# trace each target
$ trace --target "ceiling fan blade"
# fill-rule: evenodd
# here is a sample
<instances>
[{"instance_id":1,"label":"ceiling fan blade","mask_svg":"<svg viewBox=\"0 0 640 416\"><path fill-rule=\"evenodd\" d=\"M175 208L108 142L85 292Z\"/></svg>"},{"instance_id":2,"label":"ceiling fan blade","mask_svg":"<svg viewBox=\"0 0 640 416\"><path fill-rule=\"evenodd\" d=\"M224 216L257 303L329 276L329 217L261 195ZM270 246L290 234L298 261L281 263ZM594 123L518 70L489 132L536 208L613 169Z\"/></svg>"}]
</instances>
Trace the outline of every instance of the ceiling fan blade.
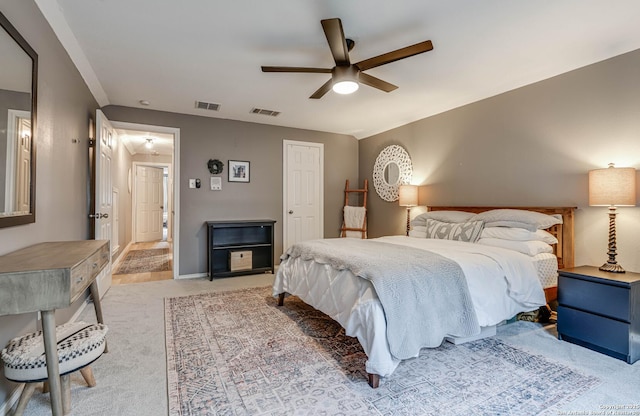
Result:
<instances>
[{"instance_id":1,"label":"ceiling fan blade","mask_svg":"<svg viewBox=\"0 0 640 416\"><path fill-rule=\"evenodd\" d=\"M331 79L324 84L308 98L312 99L319 99L323 97L330 89L331 91L333 81Z\"/></svg>"},{"instance_id":2,"label":"ceiling fan blade","mask_svg":"<svg viewBox=\"0 0 640 416\"><path fill-rule=\"evenodd\" d=\"M433 46L431 41L425 41L390 52L371 58L367 59L355 64L361 71L373 68L409 57L432 50Z\"/></svg>"},{"instance_id":3,"label":"ceiling fan blade","mask_svg":"<svg viewBox=\"0 0 640 416\"><path fill-rule=\"evenodd\" d=\"M283 72L306 73L330 73L333 71L330 69L323 68L303 67L290 67L268 66L262 66L262 72Z\"/></svg>"},{"instance_id":4,"label":"ceiling fan blade","mask_svg":"<svg viewBox=\"0 0 640 416\"><path fill-rule=\"evenodd\" d=\"M335 18L329 19L320 20L334 60L337 66L346 66L350 64L348 49L340 18Z\"/></svg>"},{"instance_id":5,"label":"ceiling fan blade","mask_svg":"<svg viewBox=\"0 0 640 416\"><path fill-rule=\"evenodd\" d=\"M373 87L386 92L390 92L398 88L397 86L362 72L359 75L359 82L366 85Z\"/></svg>"}]
</instances>

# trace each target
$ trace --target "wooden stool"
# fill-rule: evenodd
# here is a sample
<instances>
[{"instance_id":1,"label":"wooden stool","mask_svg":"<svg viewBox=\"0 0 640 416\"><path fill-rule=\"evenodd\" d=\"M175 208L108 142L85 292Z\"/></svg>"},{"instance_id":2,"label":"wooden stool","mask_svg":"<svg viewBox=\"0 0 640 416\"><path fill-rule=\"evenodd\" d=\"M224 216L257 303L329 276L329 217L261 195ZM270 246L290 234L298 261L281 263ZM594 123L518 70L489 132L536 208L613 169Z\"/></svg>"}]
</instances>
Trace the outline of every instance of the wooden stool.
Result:
<instances>
[{"instance_id":1,"label":"wooden stool","mask_svg":"<svg viewBox=\"0 0 640 416\"><path fill-rule=\"evenodd\" d=\"M108 329L104 324L89 324L81 321L61 325L56 328L56 336L61 378L63 410L65 414L70 413L70 374L79 370L90 388L96 385L95 379L89 365L102 355L106 345L105 336ZM4 361L4 375L9 380L20 383L26 383L19 400L14 415L21 416L36 387L36 383L48 380L47 368L42 337L42 330L12 339L0 354L0 358ZM47 382L43 391L47 391Z\"/></svg>"}]
</instances>

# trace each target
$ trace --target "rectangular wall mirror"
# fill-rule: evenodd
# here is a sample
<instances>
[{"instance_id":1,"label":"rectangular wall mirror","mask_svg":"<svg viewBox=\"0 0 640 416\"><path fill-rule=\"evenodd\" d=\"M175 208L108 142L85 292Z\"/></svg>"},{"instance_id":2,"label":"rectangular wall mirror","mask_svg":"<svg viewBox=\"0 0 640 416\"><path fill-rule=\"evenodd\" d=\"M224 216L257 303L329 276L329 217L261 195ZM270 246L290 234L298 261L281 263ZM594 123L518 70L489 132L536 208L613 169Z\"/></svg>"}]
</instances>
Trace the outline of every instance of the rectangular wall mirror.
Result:
<instances>
[{"instance_id":1,"label":"rectangular wall mirror","mask_svg":"<svg viewBox=\"0 0 640 416\"><path fill-rule=\"evenodd\" d=\"M37 54L4 15L0 12L0 55L2 59L2 69L0 73L0 228L26 224L35 222L35 148L37 80Z\"/></svg>"}]
</instances>

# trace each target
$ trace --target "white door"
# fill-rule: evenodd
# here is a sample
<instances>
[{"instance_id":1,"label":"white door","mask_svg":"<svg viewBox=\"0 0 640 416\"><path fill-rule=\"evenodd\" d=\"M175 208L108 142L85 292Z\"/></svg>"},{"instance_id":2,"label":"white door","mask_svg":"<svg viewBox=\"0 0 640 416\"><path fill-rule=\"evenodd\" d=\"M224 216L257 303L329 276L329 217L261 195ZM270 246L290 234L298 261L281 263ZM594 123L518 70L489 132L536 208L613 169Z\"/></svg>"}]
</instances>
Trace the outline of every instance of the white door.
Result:
<instances>
[{"instance_id":1,"label":"white door","mask_svg":"<svg viewBox=\"0 0 640 416\"><path fill-rule=\"evenodd\" d=\"M30 208L31 158L31 138L29 133L22 133L18 139L17 171L16 174L16 204L15 211L22 212L29 212ZM21 118L19 119L20 126L19 131L24 132L31 131L31 119Z\"/></svg>"},{"instance_id":2,"label":"white door","mask_svg":"<svg viewBox=\"0 0 640 416\"><path fill-rule=\"evenodd\" d=\"M96 110L95 165L95 240L110 240L110 248L116 244L112 240L113 214L112 159L113 146L116 139L116 133L109 121L100 110ZM112 280L111 271L111 260L108 265L97 278L100 297L102 298L111 285Z\"/></svg>"},{"instance_id":3,"label":"white door","mask_svg":"<svg viewBox=\"0 0 640 416\"><path fill-rule=\"evenodd\" d=\"M141 242L162 240L163 236L164 189L164 170L162 167L136 166L136 173L136 242Z\"/></svg>"},{"instance_id":4,"label":"white door","mask_svg":"<svg viewBox=\"0 0 640 416\"><path fill-rule=\"evenodd\" d=\"M283 145L283 210L283 251L296 242L323 238L323 217L323 159L324 151L323 144L292 141L284 140Z\"/></svg>"}]
</instances>

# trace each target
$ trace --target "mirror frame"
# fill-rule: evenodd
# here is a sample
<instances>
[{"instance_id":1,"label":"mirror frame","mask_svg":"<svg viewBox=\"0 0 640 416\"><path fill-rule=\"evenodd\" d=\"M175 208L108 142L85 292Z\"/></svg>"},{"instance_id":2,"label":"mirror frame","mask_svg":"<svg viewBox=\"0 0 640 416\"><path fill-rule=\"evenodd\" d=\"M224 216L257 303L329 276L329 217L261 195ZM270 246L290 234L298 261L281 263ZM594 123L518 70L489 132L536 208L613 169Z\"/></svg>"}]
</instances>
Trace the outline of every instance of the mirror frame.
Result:
<instances>
[{"instance_id":1,"label":"mirror frame","mask_svg":"<svg viewBox=\"0 0 640 416\"><path fill-rule=\"evenodd\" d=\"M36 136L37 102L38 56L35 51L0 11L0 25L31 59L32 63L31 100L31 155L30 178L30 201L29 199L30 210L29 214L0 217L0 228L3 228L32 223L35 223L36 199Z\"/></svg>"},{"instance_id":2,"label":"mirror frame","mask_svg":"<svg viewBox=\"0 0 640 416\"><path fill-rule=\"evenodd\" d=\"M412 163L410 158L405 149L398 145L391 145L384 148L379 154L376 159L373 170L373 181L376 192L380 198L388 202L393 202L399 199L399 186L405 184L409 184L412 177ZM391 184L386 181L384 173L386 168L392 163L397 164L399 171L399 176L398 180L395 184Z\"/></svg>"}]
</instances>

